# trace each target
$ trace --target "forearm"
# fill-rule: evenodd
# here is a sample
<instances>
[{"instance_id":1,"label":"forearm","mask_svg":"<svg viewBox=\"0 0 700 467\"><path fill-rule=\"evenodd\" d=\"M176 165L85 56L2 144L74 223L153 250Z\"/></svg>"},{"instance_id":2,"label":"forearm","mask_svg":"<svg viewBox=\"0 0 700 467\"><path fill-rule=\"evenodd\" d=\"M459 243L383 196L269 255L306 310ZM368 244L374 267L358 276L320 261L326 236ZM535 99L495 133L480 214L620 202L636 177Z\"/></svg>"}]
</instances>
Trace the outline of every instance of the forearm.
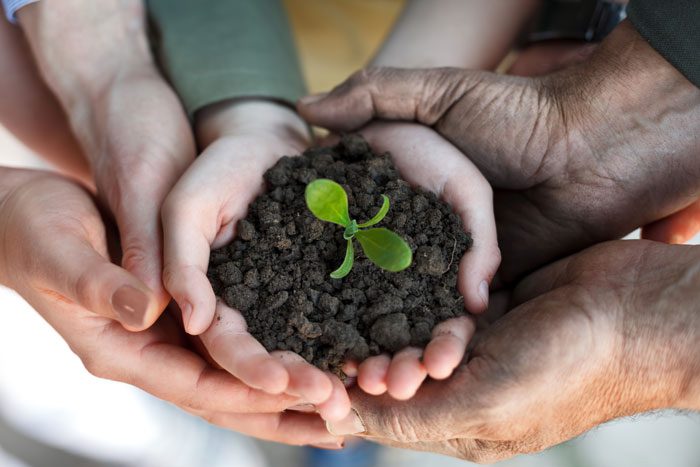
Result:
<instances>
[{"instance_id":1,"label":"forearm","mask_svg":"<svg viewBox=\"0 0 700 467\"><path fill-rule=\"evenodd\" d=\"M622 381L627 384L621 392L622 397L633 401L630 413L667 408L700 410L700 246L672 246L652 243L638 264L629 265L639 271L635 279L635 289L628 301L628 307L623 313L621 339L623 351L621 362Z\"/></svg>"},{"instance_id":2,"label":"forearm","mask_svg":"<svg viewBox=\"0 0 700 467\"><path fill-rule=\"evenodd\" d=\"M84 96L97 97L120 71L141 63L150 64L151 58L146 39L142 3L137 0L102 0L98 2L86 2L78 0L44 0L24 7L18 13L18 19L41 71L48 83L68 110Z\"/></svg>"},{"instance_id":3,"label":"forearm","mask_svg":"<svg viewBox=\"0 0 700 467\"><path fill-rule=\"evenodd\" d=\"M57 1L43 0L20 9L17 15L42 77L65 111L73 131L79 141L86 156L93 162L104 142L98 141L96 127L106 116L93 114L108 93L108 89L118 80L130 75L142 78L147 74L153 74L152 59L147 45L142 4L139 0L86 2L75 0Z\"/></svg>"},{"instance_id":4,"label":"forearm","mask_svg":"<svg viewBox=\"0 0 700 467\"><path fill-rule=\"evenodd\" d=\"M434 1L410 0L382 47L372 62L373 66L416 67L454 67L478 69L494 69L507 53L520 30L539 4L540 0L504 0L492 1L470 0L442 0Z\"/></svg>"}]
</instances>

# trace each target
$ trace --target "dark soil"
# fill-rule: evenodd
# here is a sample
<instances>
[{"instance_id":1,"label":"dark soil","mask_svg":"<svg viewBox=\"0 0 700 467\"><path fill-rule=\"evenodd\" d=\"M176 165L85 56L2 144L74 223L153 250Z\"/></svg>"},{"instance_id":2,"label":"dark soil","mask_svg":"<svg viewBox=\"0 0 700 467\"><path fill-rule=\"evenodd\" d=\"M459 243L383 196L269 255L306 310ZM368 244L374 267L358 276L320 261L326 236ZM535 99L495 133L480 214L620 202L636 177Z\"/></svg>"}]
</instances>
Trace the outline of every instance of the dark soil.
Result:
<instances>
[{"instance_id":1,"label":"dark soil","mask_svg":"<svg viewBox=\"0 0 700 467\"><path fill-rule=\"evenodd\" d=\"M429 341L432 329L437 323L465 313L461 296L456 289L459 260L472 243L471 236L463 231L459 217L433 194L410 186L400 178L388 155L375 155L360 136L347 136L335 147L310 149L300 156L283 158L265 174L270 189L251 204L247 218L238 223L236 239L229 245L212 252L208 274L216 294L244 314L250 332L269 350L292 350L320 368L339 373L345 359L361 360L383 352L393 353L409 345L422 347ZM359 244L355 241L355 264L348 277L336 280L328 275L342 263L346 246L342 227L316 219L306 207L304 193L306 185L317 178L329 178L341 184L348 193L351 217L361 222L371 218L381 206L381 194L386 194L392 203L389 213L377 227L388 227L407 241L414 253L414 263L405 271L394 273L381 270L365 257Z\"/></svg>"}]
</instances>

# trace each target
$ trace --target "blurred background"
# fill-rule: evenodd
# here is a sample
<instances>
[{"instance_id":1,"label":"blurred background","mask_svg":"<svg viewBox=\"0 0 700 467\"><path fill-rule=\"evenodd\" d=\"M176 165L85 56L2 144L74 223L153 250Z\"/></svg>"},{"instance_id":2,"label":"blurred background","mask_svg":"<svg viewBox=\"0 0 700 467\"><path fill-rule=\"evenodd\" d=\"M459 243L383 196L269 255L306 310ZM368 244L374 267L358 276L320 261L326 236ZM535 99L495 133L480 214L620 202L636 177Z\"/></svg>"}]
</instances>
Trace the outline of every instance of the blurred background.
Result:
<instances>
[{"instance_id":1,"label":"blurred background","mask_svg":"<svg viewBox=\"0 0 700 467\"><path fill-rule=\"evenodd\" d=\"M349 443L343 452L334 452L285 446L257 441L214 427L128 385L98 379L90 375L60 337L14 291L0 287L0 463L0 467L91 467L114 466L163 467L314 467L429 466L434 467L464 466L473 464L441 456L384 448L363 442ZM504 467L658 467L700 467L700 414L661 412L610 422L576 439L537 455L523 456L497 465ZM363 64L384 36L400 9L402 1L342 1L306 0L302 9L295 0L286 0L299 47L301 60L311 91L327 90ZM43 167L42 162L18 143L0 126L0 164ZM361 19L362 28L352 27ZM692 243L700 243L699 235Z\"/></svg>"}]
</instances>

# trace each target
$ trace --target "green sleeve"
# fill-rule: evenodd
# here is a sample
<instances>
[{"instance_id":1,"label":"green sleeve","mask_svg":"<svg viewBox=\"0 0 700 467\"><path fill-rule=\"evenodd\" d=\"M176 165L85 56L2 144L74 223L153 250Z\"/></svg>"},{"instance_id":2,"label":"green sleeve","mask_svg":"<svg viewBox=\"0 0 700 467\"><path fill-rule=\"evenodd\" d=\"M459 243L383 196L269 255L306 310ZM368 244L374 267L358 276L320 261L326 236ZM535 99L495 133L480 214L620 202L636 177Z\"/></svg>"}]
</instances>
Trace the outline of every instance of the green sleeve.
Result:
<instances>
[{"instance_id":1,"label":"green sleeve","mask_svg":"<svg viewBox=\"0 0 700 467\"><path fill-rule=\"evenodd\" d=\"M306 92L297 58L293 39L284 8L280 0L147 0L151 24L153 45L162 67L182 101L189 115L209 104L236 97L262 97L292 104Z\"/></svg>"},{"instance_id":2,"label":"green sleeve","mask_svg":"<svg viewBox=\"0 0 700 467\"><path fill-rule=\"evenodd\" d=\"M700 0L631 0L628 9L628 17L640 34L667 60L697 86L700 87Z\"/></svg>"}]
</instances>

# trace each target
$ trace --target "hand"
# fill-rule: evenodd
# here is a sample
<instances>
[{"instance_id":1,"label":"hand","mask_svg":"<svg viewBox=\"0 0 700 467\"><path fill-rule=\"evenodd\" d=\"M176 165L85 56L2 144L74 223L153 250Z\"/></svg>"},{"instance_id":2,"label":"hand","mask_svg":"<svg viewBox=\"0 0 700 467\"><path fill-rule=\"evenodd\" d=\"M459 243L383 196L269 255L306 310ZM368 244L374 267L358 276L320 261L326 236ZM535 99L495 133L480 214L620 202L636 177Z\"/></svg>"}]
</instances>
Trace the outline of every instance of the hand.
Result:
<instances>
[{"instance_id":1,"label":"hand","mask_svg":"<svg viewBox=\"0 0 700 467\"><path fill-rule=\"evenodd\" d=\"M41 2L24 7L19 12L19 19L43 77L66 111L72 128L90 163L100 197L115 218L119 229L123 254L122 265L142 280L156 296L158 305L143 317L139 329L145 329L154 322L169 300L161 282L162 258L160 207L169 190L194 157L194 145L187 119L176 96L159 74L148 49L144 21L143 5L139 0L88 2L68 0L60 2Z\"/></svg>"},{"instance_id":2,"label":"hand","mask_svg":"<svg viewBox=\"0 0 700 467\"><path fill-rule=\"evenodd\" d=\"M498 267L500 259L493 210L491 188L475 166L452 145L432 130L421 125L401 123L375 123L359 131L377 153L390 152L394 163L404 179L411 184L433 192L450 205L461 218L465 229L473 234L474 242L472 249L461 258L458 280L458 287L464 299L466 309L477 314L485 310L488 303L488 286ZM394 399L405 400L411 398L428 375L435 379L447 379L461 362L467 345L474 331L474 323L470 317L465 316L440 323L433 331L433 339L424 350L410 347L399 352L391 358L387 354L371 357L362 362L357 370L358 385L369 394L378 395L388 392ZM439 164L429 162L440 160Z\"/></svg>"},{"instance_id":3,"label":"hand","mask_svg":"<svg viewBox=\"0 0 700 467\"><path fill-rule=\"evenodd\" d=\"M176 185L164 203L163 214L165 255L164 284L182 309L185 328L190 334L201 334L204 345L215 361L246 384L271 394L289 393L302 397L306 403L313 404L324 418L333 419L343 418L349 412L349 402L345 389L337 377L327 374L305 362L302 357L291 352L268 352L246 329L246 323L240 313L217 301L206 274L211 250L232 242L238 221L245 217L248 206L264 188L263 174L282 156L300 154L308 144L307 127L292 110L276 103L261 101L227 101L204 109L197 115L197 134L204 151Z\"/></svg>"},{"instance_id":4,"label":"hand","mask_svg":"<svg viewBox=\"0 0 700 467\"><path fill-rule=\"evenodd\" d=\"M135 276L109 261L105 228L96 207L87 192L73 183L45 172L0 168L0 282L19 292L65 340L91 373L100 377L128 383L212 421L253 436L295 444L320 443L339 443L338 438L328 434L322 420L316 416L282 411L301 402L300 397L282 396L273 397L248 387L227 373L211 366L198 355L188 349L179 324L167 313L152 327L142 332L130 332L133 315L145 308L156 308L158 303L147 293L147 287ZM213 330L209 338L217 338Z\"/></svg>"},{"instance_id":5,"label":"hand","mask_svg":"<svg viewBox=\"0 0 700 467\"><path fill-rule=\"evenodd\" d=\"M355 416L328 427L339 436L358 432L374 441L409 448L439 452L488 464L517 454L539 451L573 437L597 425L614 418L662 408L700 409L700 361L697 351L700 328L697 293L700 288L700 247L670 246L644 241L619 241L599 245L540 270L522 281L511 296L514 308L478 337L467 363L448 381L426 383L409 405L363 395L359 391L352 394Z\"/></svg>"},{"instance_id":6,"label":"hand","mask_svg":"<svg viewBox=\"0 0 700 467\"><path fill-rule=\"evenodd\" d=\"M664 217L690 204L697 196L700 177L700 143L695 136L700 132L700 91L652 49L627 22L622 23L586 61L558 73L537 78L522 78L456 69L412 70L378 69L361 72L326 96L314 96L300 102L299 111L311 123L345 131L360 127L373 118L415 120L431 126L468 156L494 186L497 226L504 259L499 276L509 282L528 271L593 243L621 236L642 225Z\"/></svg>"}]
</instances>

